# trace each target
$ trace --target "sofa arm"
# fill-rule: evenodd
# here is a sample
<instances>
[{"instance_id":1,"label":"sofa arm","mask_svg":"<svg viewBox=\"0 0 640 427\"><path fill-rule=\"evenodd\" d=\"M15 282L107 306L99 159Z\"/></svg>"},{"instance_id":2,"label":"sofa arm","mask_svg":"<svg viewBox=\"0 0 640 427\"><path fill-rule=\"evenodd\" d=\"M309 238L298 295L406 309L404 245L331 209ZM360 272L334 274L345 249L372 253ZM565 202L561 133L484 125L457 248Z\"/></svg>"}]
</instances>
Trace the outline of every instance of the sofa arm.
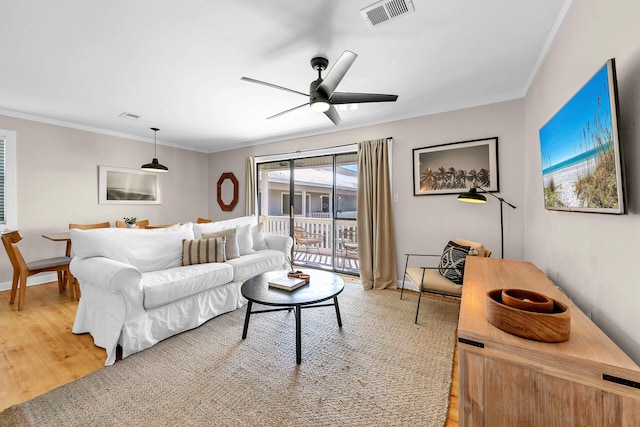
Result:
<instances>
[{"instance_id":1,"label":"sofa arm","mask_svg":"<svg viewBox=\"0 0 640 427\"><path fill-rule=\"evenodd\" d=\"M71 272L78 280L81 286L95 286L100 288L104 291L122 294L129 309L135 311L143 308L143 291L141 282L142 274L138 269L130 265L104 257L96 257L84 258L74 257L70 265Z\"/></svg>"},{"instance_id":2,"label":"sofa arm","mask_svg":"<svg viewBox=\"0 0 640 427\"><path fill-rule=\"evenodd\" d=\"M291 236L283 235L269 234L265 233L265 242L268 248L278 250L282 252L285 256L285 259L291 257L291 252L293 245L293 240Z\"/></svg>"}]
</instances>

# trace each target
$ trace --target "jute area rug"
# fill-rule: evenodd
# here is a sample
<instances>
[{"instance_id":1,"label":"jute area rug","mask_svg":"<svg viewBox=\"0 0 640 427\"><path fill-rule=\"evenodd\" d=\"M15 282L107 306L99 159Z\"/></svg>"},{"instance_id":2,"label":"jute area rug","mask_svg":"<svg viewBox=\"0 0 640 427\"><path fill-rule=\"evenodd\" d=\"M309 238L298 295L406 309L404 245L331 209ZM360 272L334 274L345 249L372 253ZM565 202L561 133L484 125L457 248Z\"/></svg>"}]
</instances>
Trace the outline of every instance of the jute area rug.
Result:
<instances>
[{"instance_id":1,"label":"jute area rug","mask_svg":"<svg viewBox=\"0 0 640 427\"><path fill-rule=\"evenodd\" d=\"M193 330L175 336L85 377L0 413L0 425L65 426L147 425L258 426L373 426L396 425L443 426L446 422L459 305L455 302L426 299L421 307L419 325L414 324L416 295L400 300L397 291L363 291L360 285L347 283L339 299L344 328L338 329L334 307L306 309L302 311L302 365L295 364L295 321L293 312L277 312L252 315L246 341L241 338L246 307L220 316Z\"/></svg>"}]
</instances>

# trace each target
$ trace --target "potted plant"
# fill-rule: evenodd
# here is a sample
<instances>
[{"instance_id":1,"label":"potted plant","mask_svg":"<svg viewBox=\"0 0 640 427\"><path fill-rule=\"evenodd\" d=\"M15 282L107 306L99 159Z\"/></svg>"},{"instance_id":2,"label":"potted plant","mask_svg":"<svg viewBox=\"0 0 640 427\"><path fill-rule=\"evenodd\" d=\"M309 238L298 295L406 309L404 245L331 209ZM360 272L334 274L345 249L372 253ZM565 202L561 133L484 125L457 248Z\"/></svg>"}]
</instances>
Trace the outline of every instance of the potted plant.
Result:
<instances>
[{"instance_id":1,"label":"potted plant","mask_svg":"<svg viewBox=\"0 0 640 427\"><path fill-rule=\"evenodd\" d=\"M128 218L127 217L123 218L125 223L127 224L129 228L135 228L136 226L136 222L137 218L136 217L132 217Z\"/></svg>"}]
</instances>

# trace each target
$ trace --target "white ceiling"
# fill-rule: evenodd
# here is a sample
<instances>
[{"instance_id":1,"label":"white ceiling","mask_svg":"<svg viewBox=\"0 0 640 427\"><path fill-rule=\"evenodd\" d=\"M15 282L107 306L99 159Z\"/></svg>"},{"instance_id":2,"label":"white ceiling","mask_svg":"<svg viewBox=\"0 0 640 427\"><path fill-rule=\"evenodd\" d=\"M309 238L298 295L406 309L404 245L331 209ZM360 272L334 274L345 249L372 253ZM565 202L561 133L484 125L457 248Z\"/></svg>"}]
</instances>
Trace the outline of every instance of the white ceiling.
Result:
<instances>
[{"instance_id":1,"label":"white ceiling","mask_svg":"<svg viewBox=\"0 0 640 427\"><path fill-rule=\"evenodd\" d=\"M152 141L151 127L159 127L158 143L208 152L356 127L523 97L571 0L413 0L415 12L370 30L359 12L374 0L120 0L98 1L74 0L0 0L0 114L72 125ZM358 53L358 57L336 90L343 92L387 93L400 95L396 103L360 104L358 110L339 111L344 123L336 127L325 115L306 108L266 121L266 117L309 101L303 96L239 80L243 75L307 93L310 82L317 77L308 61L319 54L329 57L329 68L345 49ZM134 121L118 117L123 111L141 116Z\"/></svg>"}]
</instances>

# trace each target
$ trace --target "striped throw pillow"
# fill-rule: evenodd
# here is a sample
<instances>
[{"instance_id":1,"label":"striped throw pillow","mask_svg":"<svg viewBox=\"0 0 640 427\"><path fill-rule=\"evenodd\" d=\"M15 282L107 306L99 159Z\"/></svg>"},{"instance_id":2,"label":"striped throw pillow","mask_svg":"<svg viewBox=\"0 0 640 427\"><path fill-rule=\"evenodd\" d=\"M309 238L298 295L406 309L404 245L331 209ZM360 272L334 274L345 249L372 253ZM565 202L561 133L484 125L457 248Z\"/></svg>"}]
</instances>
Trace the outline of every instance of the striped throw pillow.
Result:
<instances>
[{"instance_id":1,"label":"striped throw pillow","mask_svg":"<svg viewBox=\"0 0 640 427\"><path fill-rule=\"evenodd\" d=\"M225 257L224 261L228 261L232 259L238 258L241 256L238 243L237 233L235 228L230 229L225 229L217 232L207 233L202 233L202 238L206 239L222 237L226 237L225 246Z\"/></svg>"},{"instance_id":2,"label":"striped throw pillow","mask_svg":"<svg viewBox=\"0 0 640 427\"><path fill-rule=\"evenodd\" d=\"M218 237L215 238L192 240L183 239L182 266L216 262L225 262L225 247L226 237Z\"/></svg>"}]
</instances>

